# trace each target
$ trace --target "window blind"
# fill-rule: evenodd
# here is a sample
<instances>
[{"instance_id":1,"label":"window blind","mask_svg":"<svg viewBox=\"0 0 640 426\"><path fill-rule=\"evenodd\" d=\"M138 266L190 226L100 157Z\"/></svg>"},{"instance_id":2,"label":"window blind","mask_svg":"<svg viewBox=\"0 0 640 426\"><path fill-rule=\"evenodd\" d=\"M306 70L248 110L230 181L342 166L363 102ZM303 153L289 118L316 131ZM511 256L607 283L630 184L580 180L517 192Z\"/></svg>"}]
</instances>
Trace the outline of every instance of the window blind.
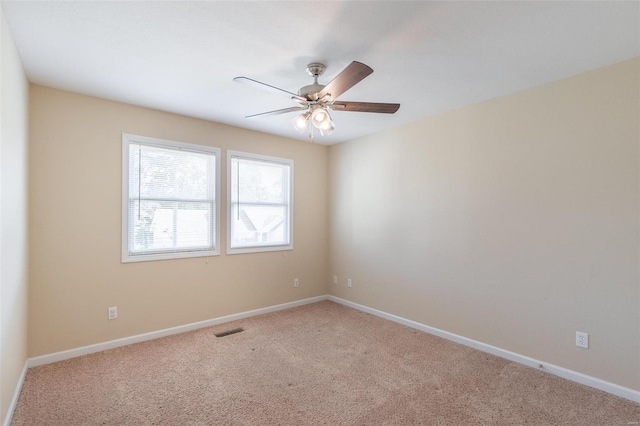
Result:
<instances>
[{"instance_id":1,"label":"window blind","mask_svg":"<svg viewBox=\"0 0 640 426\"><path fill-rule=\"evenodd\" d=\"M128 222L128 251L131 256L146 254L214 250L216 238L215 215L216 162L215 154L211 152L198 152L177 148L138 143L129 143Z\"/></svg>"},{"instance_id":2,"label":"window blind","mask_svg":"<svg viewBox=\"0 0 640 426\"><path fill-rule=\"evenodd\" d=\"M229 248L241 248L277 246L288 246L291 241L291 210L290 206L291 166L290 162L270 161L253 157L249 155L231 155L230 162L230 200L229 217L230 225Z\"/></svg>"}]
</instances>

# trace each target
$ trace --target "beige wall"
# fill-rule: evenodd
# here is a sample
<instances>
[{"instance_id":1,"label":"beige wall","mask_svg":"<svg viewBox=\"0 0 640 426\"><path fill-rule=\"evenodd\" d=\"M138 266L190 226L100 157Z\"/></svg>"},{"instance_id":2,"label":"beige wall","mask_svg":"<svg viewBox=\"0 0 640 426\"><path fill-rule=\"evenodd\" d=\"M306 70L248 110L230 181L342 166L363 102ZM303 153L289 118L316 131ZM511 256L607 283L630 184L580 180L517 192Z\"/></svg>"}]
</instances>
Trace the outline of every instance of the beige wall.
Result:
<instances>
[{"instance_id":1,"label":"beige wall","mask_svg":"<svg viewBox=\"0 0 640 426\"><path fill-rule=\"evenodd\" d=\"M0 11L0 62L0 203L0 325L0 425L4 423L12 399L27 359L27 317L28 285L27 274L28 270L27 249L27 158L28 136L28 83L6 22L4 13Z\"/></svg>"},{"instance_id":2,"label":"beige wall","mask_svg":"<svg viewBox=\"0 0 640 426\"><path fill-rule=\"evenodd\" d=\"M29 353L31 357L301 299L325 294L328 263L328 149L324 146L286 139L205 121L32 85L30 92L30 280ZM295 163L295 193L294 250L288 251L121 264L121 132L218 147L222 148L222 213L226 207L226 150L231 149L293 159ZM118 320L107 321L108 306L118 306ZM222 231L221 248L226 247L226 232ZM293 278L300 278L300 288L293 288ZM220 230L227 229L224 212Z\"/></svg>"},{"instance_id":3,"label":"beige wall","mask_svg":"<svg viewBox=\"0 0 640 426\"><path fill-rule=\"evenodd\" d=\"M429 118L392 130L330 148L330 168L332 203L330 217L330 272L339 276L340 283L329 288L334 295L457 334L635 389L640 391L639 157L640 123L640 59L631 60L509 96ZM575 347L575 331L590 332L590 350ZM353 289L346 288L346 278L353 278Z\"/></svg>"}]
</instances>

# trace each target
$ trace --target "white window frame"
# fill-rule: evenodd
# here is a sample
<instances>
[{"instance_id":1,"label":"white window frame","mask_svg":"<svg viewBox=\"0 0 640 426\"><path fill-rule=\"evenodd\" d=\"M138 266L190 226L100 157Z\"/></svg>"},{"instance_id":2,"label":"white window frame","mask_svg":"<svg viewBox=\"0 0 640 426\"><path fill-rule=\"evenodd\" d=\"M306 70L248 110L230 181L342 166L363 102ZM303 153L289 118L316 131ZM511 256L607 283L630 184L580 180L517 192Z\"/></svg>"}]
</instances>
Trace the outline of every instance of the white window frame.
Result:
<instances>
[{"instance_id":1,"label":"white window frame","mask_svg":"<svg viewBox=\"0 0 640 426\"><path fill-rule=\"evenodd\" d=\"M293 250L294 232L294 160L251 153L229 150L227 150L227 225L227 242L226 253L231 255L236 254L264 252ZM232 195L232 165L232 157L238 157L249 160L283 164L290 167L289 180L289 214L288 227L289 243L278 245L259 245L247 247L235 248L231 248L232 234L231 225L233 212Z\"/></svg>"},{"instance_id":2,"label":"white window frame","mask_svg":"<svg viewBox=\"0 0 640 426\"><path fill-rule=\"evenodd\" d=\"M221 202L220 191L220 178L221 174L220 167L220 149L213 147L129 134L122 133L122 140L122 253L121 263L200 257L220 255L220 206ZM213 240L214 250L177 251L173 252L141 254L130 254L128 244L128 238L130 226L129 221L129 156L131 144L141 144L200 153L215 154L215 170L214 207L215 221L211 230L216 234Z\"/></svg>"}]
</instances>

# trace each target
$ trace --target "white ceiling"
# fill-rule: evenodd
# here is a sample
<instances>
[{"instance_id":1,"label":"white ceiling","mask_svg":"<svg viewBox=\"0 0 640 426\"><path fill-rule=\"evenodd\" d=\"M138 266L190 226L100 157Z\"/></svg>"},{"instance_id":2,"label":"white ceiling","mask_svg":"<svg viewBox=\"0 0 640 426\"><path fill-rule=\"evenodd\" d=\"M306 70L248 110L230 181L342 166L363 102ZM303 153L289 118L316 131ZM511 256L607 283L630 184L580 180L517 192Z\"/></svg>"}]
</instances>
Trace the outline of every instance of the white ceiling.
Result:
<instances>
[{"instance_id":1,"label":"white ceiling","mask_svg":"<svg viewBox=\"0 0 640 426\"><path fill-rule=\"evenodd\" d=\"M33 83L304 140L290 125L295 113L249 120L243 116L296 105L290 99L231 81L236 76L247 76L293 92L313 81L304 71L309 62L321 61L328 67L320 82L326 84L354 59L373 67L374 73L341 96L340 100L402 103L395 115L334 111L335 131L330 137L316 137L316 143L334 144L446 111L526 89L640 55L640 2L498 2L320 1L278 2L94 1L72 2L50 1L1 1L3 9L29 80Z\"/></svg>"}]
</instances>

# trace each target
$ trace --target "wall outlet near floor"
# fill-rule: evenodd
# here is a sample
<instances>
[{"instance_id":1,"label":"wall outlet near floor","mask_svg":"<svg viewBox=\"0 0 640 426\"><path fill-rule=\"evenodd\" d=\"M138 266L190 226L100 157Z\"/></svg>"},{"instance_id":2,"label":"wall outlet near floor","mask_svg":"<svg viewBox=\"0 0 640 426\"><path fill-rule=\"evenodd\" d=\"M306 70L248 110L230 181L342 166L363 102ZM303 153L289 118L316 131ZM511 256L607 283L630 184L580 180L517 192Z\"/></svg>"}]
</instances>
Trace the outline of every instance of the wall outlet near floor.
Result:
<instances>
[{"instance_id":1,"label":"wall outlet near floor","mask_svg":"<svg viewBox=\"0 0 640 426\"><path fill-rule=\"evenodd\" d=\"M108 310L108 319L111 320L116 319L118 314L117 313L117 306L115 307L109 307Z\"/></svg>"},{"instance_id":2,"label":"wall outlet near floor","mask_svg":"<svg viewBox=\"0 0 640 426\"><path fill-rule=\"evenodd\" d=\"M299 279L295 278L297 279L294 279L294 287L299 287Z\"/></svg>"},{"instance_id":3,"label":"wall outlet near floor","mask_svg":"<svg viewBox=\"0 0 640 426\"><path fill-rule=\"evenodd\" d=\"M589 337L588 333L576 331L576 346L583 348L589 348Z\"/></svg>"},{"instance_id":4,"label":"wall outlet near floor","mask_svg":"<svg viewBox=\"0 0 640 426\"><path fill-rule=\"evenodd\" d=\"M351 288L352 286L352 279L349 278L347 281L347 287Z\"/></svg>"},{"instance_id":5,"label":"wall outlet near floor","mask_svg":"<svg viewBox=\"0 0 640 426\"><path fill-rule=\"evenodd\" d=\"M333 277L333 284L338 284L338 277L339 276L335 275Z\"/></svg>"}]
</instances>

